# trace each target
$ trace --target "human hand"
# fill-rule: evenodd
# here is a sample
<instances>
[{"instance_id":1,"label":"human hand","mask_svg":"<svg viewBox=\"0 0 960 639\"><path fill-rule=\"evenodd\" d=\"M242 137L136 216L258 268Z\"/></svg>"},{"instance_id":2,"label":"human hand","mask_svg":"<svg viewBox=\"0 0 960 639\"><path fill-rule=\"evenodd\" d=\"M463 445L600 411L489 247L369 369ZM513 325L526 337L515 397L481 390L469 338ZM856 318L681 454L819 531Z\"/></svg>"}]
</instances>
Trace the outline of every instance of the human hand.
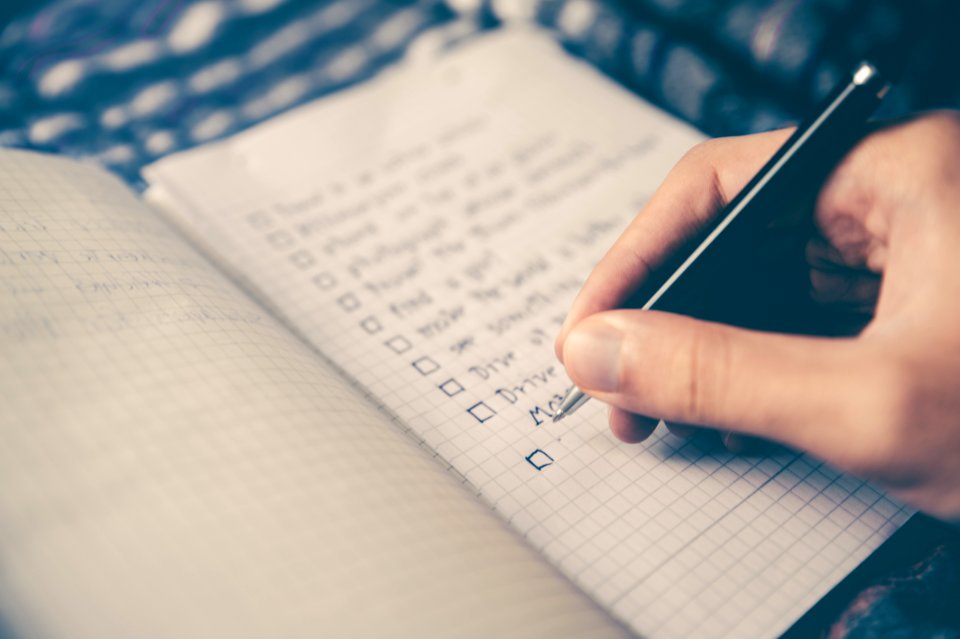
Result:
<instances>
[{"instance_id":1,"label":"human hand","mask_svg":"<svg viewBox=\"0 0 960 639\"><path fill-rule=\"evenodd\" d=\"M819 195L813 217L820 235L807 245L814 299L838 307L860 306L874 311L872 320L856 338L830 338L761 333L654 311L614 310L679 246L724 206L788 137L789 131L713 140L694 148L672 171L644 209L596 267L576 299L557 340L557 353L574 383L589 394L611 405L610 426L617 437L631 443L647 438L662 418L677 432L704 427L773 440L809 452L836 467L880 483L901 500L941 518L960 521L960 113L938 113L889 126L865 138L836 169Z\"/></svg>"}]
</instances>

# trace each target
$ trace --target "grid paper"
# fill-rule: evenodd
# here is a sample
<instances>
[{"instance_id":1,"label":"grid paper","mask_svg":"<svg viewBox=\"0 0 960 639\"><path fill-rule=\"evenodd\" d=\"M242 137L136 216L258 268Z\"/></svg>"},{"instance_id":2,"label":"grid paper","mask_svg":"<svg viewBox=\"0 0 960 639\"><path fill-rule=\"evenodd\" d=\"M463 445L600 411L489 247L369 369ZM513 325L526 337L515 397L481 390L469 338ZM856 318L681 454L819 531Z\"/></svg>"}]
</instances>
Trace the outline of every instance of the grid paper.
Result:
<instances>
[{"instance_id":1,"label":"grid paper","mask_svg":"<svg viewBox=\"0 0 960 639\"><path fill-rule=\"evenodd\" d=\"M230 140L160 162L146 172L153 198L275 312L399 418L470 482L486 502L594 599L643 636L771 636L783 631L906 519L907 513L876 490L796 453L749 461L661 434L638 448L614 443L596 402L557 425L548 421L569 383L552 355L552 339L581 280L682 154L701 138L689 128L643 104L534 34L508 31L478 40L435 65L414 68L282 117Z\"/></svg>"},{"instance_id":2,"label":"grid paper","mask_svg":"<svg viewBox=\"0 0 960 639\"><path fill-rule=\"evenodd\" d=\"M116 180L91 167L28 153L5 151L0 155L0 500L0 631L24 638L413 636L490 637L624 636L624 632L559 575L303 345L220 274Z\"/></svg>"}]
</instances>

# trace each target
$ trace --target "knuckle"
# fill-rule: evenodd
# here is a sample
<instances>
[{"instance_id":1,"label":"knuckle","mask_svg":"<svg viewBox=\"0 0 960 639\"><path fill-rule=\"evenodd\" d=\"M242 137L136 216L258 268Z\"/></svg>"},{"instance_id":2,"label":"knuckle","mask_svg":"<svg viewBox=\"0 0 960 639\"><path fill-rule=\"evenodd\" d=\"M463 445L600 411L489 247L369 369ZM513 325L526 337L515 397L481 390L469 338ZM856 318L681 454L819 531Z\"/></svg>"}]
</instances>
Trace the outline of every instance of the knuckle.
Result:
<instances>
[{"instance_id":1,"label":"knuckle","mask_svg":"<svg viewBox=\"0 0 960 639\"><path fill-rule=\"evenodd\" d=\"M656 264L651 261L648 251L645 247L634 245L626 245L623 250L622 258L628 272L635 273L636 280L641 281L645 280L656 270Z\"/></svg>"},{"instance_id":2,"label":"knuckle","mask_svg":"<svg viewBox=\"0 0 960 639\"><path fill-rule=\"evenodd\" d=\"M681 354L680 372L675 378L682 383L677 387L677 393L681 395L676 405L682 407L679 419L687 423L701 425L723 425L714 423L723 412L722 404L726 395L725 390L730 372L729 344L722 331L695 331L687 342Z\"/></svg>"},{"instance_id":3,"label":"knuckle","mask_svg":"<svg viewBox=\"0 0 960 639\"><path fill-rule=\"evenodd\" d=\"M688 150L682 157L677 166L677 169L683 171L701 171L705 168L713 166L715 160L721 152L721 149L726 145L726 140L722 138L714 138L699 143Z\"/></svg>"}]
</instances>

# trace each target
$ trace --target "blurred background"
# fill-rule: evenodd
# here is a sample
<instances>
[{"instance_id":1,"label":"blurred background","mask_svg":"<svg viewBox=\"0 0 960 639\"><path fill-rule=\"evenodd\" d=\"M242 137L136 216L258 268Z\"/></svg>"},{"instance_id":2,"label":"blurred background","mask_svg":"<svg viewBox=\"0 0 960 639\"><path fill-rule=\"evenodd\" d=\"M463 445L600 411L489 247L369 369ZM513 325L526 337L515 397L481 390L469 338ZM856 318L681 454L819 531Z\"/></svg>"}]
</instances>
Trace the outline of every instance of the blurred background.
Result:
<instances>
[{"instance_id":1,"label":"blurred background","mask_svg":"<svg viewBox=\"0 0 960 639\"><path fill-rule=\"evenodd\" d=\"M163 155L233 133L296 105L366 79L403 57L430 57L453 44L508 22L536 23L553 32L564 45L640 95L713 135L742 134L781 126L800 119L859 60L870 54L904 77L901 85L884 105L885 115L960 103L960 48L955 32L960 22L960 4L954 0L65 0L5 0L0 7L0 146L27 147L95 160L136 185L140 167Z\"/></svg>"}]
</instances>

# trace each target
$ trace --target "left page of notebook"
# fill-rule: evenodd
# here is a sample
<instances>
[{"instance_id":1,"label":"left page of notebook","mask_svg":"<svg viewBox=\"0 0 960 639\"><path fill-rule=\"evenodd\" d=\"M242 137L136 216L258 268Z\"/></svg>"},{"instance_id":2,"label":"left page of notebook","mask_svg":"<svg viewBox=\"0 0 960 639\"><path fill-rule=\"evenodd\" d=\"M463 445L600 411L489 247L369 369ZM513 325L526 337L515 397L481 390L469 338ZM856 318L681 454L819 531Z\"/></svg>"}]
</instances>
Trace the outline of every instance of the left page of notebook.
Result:
<instances>
[{"instance_id":1,"label":"left page of notebook","mask_svg":"<svg viewBox=\"0 0 960 639\"><path fill-rule=\"evenodd\" d=\"M234 637L391 636L528 637L619 636L621 630L523 544L425 452L322 364L321 360L223 276L118 181L93 167L25 152L2 151L0 163L0 637Z\"/></svg>"}]
</instances>

